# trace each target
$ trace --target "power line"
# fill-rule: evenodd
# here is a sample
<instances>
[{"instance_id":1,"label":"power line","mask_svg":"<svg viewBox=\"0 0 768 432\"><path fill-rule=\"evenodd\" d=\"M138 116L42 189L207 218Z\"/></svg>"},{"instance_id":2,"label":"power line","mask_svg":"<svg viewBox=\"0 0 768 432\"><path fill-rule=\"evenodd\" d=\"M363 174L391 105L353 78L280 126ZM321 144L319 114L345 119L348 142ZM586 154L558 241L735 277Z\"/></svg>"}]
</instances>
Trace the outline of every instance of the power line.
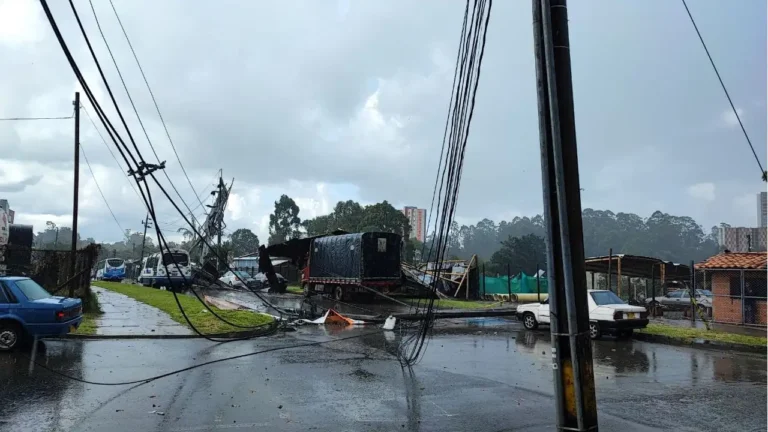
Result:
<instances>
[{"instance_id":1,"label":"power line","mask_svg":"<svg viewBox=\"0 0 768 432\"><path fill-rule=\"evenodd\" d=\"M73 112L70 116L66 117L16 117L0 118L0 121L25 121L48 120L64 120L73 119L74 115L74 109Z\"/></svg>"},{"instance_id":2,"label":"power line","mask_svg":"<svg viewBox=\"0 0 768 432\"><path fill-rule=\"evenodd\" d=\"M198 195L182 163L163 117L153 92L132 44L125 28L121 20L112 0L110 0L110 4L118 22L132 53L147 88L157 112L160 120L170 144L183 173L187 180L190 187L195 195Z\"/></svg>"},{"instance_id":3,"label":"power line","mask_svg":"<svg viewBox=\"0 0 768 432\"><path fill-rule=\"evenodd\" d=\"M121 232L124 236L126 231L125 231L118 221L102 190L99 185L94 172L90 164L83 146L80 142L80 148L86 163L94 181L94 183L106 206L113 218L115 222L118 226Z\"/></svg>"},{"instance_id":4,"label":"power line","mask_svg":"<svg viewBox=\"0 0 768 432\"><path fill-rule=\"evenodd\" d=\"M768 176L761 163L752 143L744 126L740 116L734 104L728 91L720 74L697 25L685 0L681 0L684 6L692 24L705 51L712 67L716 75L742 131L749 146L759 167L763 181L768 181Z\"/></svg>"},{"instance_id":5,"label":"power line","mask_svg":"<svg viewBox=\"0 0 768 432\"><path fill-rule=\"evenodd\" d=\"M275 347L208 361L148 378L122 382L104 382L92 381L69 375L52 368L27 356L34 364L58 376L74 381L86 384L104 386L117 386L137 384L145 384L150 382L205 366L266 353L297 348L322 345L369 336L373 334L381 333L381 330L376 330L355 335L328 340Z\"/></svg>"},{"instance_id":6,"label":"power line","mask_svg":"<svg viewBox=\"0 0 768 432\"><path fill-rule=\"evenodd\" d=\"M154 170L164 168L163 164L157 165L150 165L145 162L121 111L93 49L72 0L69 3L78 25L114 107L137 154L133 155L113 124L108 118L95 97L72 55L51 12L46 0L40 0L41 5L63 51L72 69L100 119L121 155L130 168L130 172L139 187L142 197L153 220L157 222L158 218L155 212L150 189L145 181L147 177L151 177L163 194L180 214L184 214L153 174ZM171 290L179 308L186 321L195 332L208 340L218 342L223 340L213 338L203 334L192 324L180 303L175 290ZM161 247L169 251L168 244L159 228L155 225L156 233ZM251 290L263 303L282 315L281 309L271 303L256 292ZM206 309L223 322L228 322L219 316L195 293L198 299ZM267 326L273 327L269 324L261 324L250 328L256 329ZM273 329L249 337L254 337L269 334ZM179 264L172 255L173 263L180 272ZM129 156L136 167L135 171L130 165ZM166 274L170 274L167 263L164 263ZM186 222L195 230L194 225L185 218ZM144 183L146 190L146 197L141 187ZM237 325L229 323L236 327L245 327Z\"/></svg>"},{"instance_id":7,"label":"power line","mask_svg":"<svg viewBox=\"0 0 768 432\"><path fill-rule=\"evenodd\" d=\"M93 127L94 128L112 157L115 161L119 168L120 172L124 172L122 165L119 162L99 129L97 128L95 123L90 115L83 105L81 104L85 113ZM135 194L141 201L141 197L138 192L134 186L128 178L129 177L124 177Z\"/></svg>"},{"instance_id":8,"label":"power line","mask_svg":"<svg viewBox=\"0 0 768 432\"><path fill-rule=\"evenodd\" d=\"M132 97L119 67L109 44L104 34L92 2L89 0L92 12L99 32L115 68L134 112L145 137L152 151L159 163L161 163L160 159L153 145ZM172 181L166 170L162 170L164 175L175 192L181 201L190 213L192 212ZM73 11L74 9L74 5L72 5Z\"/></svg>"}]
</instances>

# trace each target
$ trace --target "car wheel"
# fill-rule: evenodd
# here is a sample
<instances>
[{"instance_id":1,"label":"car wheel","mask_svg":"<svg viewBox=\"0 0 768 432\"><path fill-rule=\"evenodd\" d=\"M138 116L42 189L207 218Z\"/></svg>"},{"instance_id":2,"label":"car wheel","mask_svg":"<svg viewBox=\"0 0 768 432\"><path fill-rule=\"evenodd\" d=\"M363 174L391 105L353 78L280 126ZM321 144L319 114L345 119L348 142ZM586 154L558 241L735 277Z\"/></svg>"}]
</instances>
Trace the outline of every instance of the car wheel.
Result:
<instances>
[{"instance_id":1,"label":"car wheel","mask_svg":"<svg viewBox=\"0 0 768 432\"><path fill-rule=\"evenodd\" d=\"M10 351L17 347L21 342L23 336L23 332L20 326L14 322L4 322L0 324L0 351Z\"/></svg>"},{"instance_id":2,"label":"car wheel","mask_svg":"<svg viewBox=\"0 0 768 432\"><path fill-rule=\"evenodd\" d=\"M602 333L599 324L596 322L590 322L589 325L589 330L590 338L594 340L600 338Z\"/></svg>"},{"instance_id":3,"label":"car wheel","mask_svg":"<svg viewBox=\"0 0 768 432\"><path fill-rule=\"evenodd\" d=\"M538 328L538 323L533 313L528 312L523 315L523 324L526 329L530 330L534 330Z\"/></svg>"}]
</instances>

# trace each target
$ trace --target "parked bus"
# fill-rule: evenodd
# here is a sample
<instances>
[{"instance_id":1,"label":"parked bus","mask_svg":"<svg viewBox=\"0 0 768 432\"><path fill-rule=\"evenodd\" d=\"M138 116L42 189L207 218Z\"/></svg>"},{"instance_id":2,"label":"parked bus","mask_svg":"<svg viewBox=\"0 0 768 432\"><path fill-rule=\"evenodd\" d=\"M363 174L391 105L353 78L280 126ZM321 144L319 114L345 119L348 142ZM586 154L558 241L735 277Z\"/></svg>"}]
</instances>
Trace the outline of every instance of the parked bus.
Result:
<instances>
[{"instance_id":1,"label":"parked bus","mask_svg":"<svg viewBox=\"0 0 768 432\"><path fill-rule=\"evenodd\" d=\"M142 264L142 271L138 280L139 284L157 288L162 287L181 288L185 288L191 285L192 275L190 264L189 254L186 250L180 249L171 249L170 251L162 253L155 253L145 258ZM171 275L166 274L166 264L168 270Z\"/></svg>"},{"instance_id":2,"label":"parked bus","mask_svg":"<svg viewBox=\"0 0 768 432\"><path fill-rule=\"evenodd\" d=\"M121 282L125 277L125 264L123 259L115 258L109 258L99 261L96 265L96 274L95 276L96 280L113 281Z\"/></svg>"}]
</instances>

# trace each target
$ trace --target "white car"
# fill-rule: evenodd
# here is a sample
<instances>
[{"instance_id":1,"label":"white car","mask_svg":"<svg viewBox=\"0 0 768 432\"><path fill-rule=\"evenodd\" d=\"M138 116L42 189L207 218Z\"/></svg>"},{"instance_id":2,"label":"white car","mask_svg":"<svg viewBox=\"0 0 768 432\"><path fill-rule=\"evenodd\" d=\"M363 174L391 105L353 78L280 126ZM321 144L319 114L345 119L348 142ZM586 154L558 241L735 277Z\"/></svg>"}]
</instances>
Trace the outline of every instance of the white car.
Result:
<instances>
[{"instance_id":1,"label":"white car","mask_svg":"<svg viewBox=\"0 0 768 432\"><path fill-rule=\"evenodd\" d=\"M589 330L591 339L597 339L606 333L613 333L618 336L625 337L631 336L634 329L641 329L646 327L648 323L648 313L644 307L628 305L610 290L588 290ZM542 303L534 303L517 306L517 318L522 321L525 328L533 331L541 324L550 324L550 306L548 300Z\"/></svg>"},{"instance_id":2,"label":"white car","mask_svg":"<svg viewBox=\"0 0 768 432\"><path fill-rule=\"evenodd\" d=\"M260 288L258 282L247 273L248 272L235 270L226 272L219 280L221 282L232 287L244 288L248 287L253 288Z\"/></svg>"},{"instance_id":3,"label":"white car","mask_svg":"<svg viewBox=\"0 0 768 432\"><path fill-rule=\"evenodd\" d=\"M662 308L672 310L685 310L690 309L691 305L690 290L686 288L671 291L666 295L657 295L655 298L649 297L645 299L646 303L650 306L660 305ZM712 292L708 290L695 289L696 294L695 301L698 309L705 314L712 308Z\"/></svg>"}]
</instances>

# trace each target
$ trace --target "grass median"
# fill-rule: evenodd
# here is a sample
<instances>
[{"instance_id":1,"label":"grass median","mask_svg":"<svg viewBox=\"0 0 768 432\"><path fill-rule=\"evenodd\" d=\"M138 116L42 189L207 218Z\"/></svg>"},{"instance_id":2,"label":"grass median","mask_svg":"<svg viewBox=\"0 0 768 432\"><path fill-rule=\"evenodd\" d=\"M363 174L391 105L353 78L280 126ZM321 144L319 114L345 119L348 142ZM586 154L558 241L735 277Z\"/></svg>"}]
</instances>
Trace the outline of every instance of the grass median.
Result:
<instances>
[{"instance_id":1,"label":"grass median","mask_svg":"<svg viewBox=\"0 0 768 432\"><path fill-rule=\"evenodd\" d=\"M662 324L651 323L645 328L637 332L646 334L664 336L685 341L693 341L697 339L701 339L711 341L745 345L750 346L759 346L766 347L768 340L764 337L743 335L713 330L709 330L697 328L689 328L666 325Z\"/></svg>"},{"instance_id":2,"label":"grass median","mask_svg":"<svg viewBox=\"0 0 768 432\"><path fill-rule=\"evenodd\" d=\"M83 319L81 323L75 332L73 332L74 334L87 335L92 335L96 334L97 325L96 320L101 314L97 313L90 312L83 314Z\"/></svg>"},{"instance_id":3,"label":"grass median","mask_svg":"<svg viewBox=\"0 0 768 432\"><path fill-rule=\"evenodd\" d=\"M138 285L99 281L93 283L93 285L128 296L136 300L161 310L169 315L175 321L188 327L188 325L177 305L172 292L142 286ZM245 331L249 329L232 326L221 321L207 310L195 297L179 294L178 298L186 314L194 326L201 332L205 334L212 334ZM223 318L237 325L253 327L271 322L273 318L268 315L246 310L223 310L209 305L210 309Z\"/></svg>"},{"instance_id":4,"label":"grass median","mask_svg":"<svg viewBox=\"0 0 768 432\"><path fill-rule=\"evenodd\" d=\"M496 301L492 302L486 301L477 301L454 299L435 299L435 307L438 309L485 309L504 306L503 302ZM424 306L428 299L416 299L412 298L410 299L406 299L406 302L416 306L421 300L421 305Z\"/></svg>"}]
</instances>

